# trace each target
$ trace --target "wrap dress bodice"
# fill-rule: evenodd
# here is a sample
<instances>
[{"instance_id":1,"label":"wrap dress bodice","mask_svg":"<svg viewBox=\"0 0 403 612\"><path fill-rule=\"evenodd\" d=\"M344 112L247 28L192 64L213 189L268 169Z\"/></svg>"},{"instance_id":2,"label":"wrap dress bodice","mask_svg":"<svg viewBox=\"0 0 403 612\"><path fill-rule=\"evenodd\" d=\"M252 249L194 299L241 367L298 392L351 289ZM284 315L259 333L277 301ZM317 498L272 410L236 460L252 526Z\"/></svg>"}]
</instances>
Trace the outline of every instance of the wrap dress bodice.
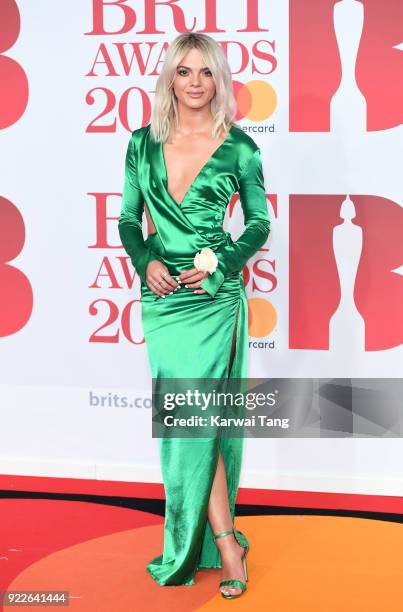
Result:
<instances>
[{"instance_id":1,"label":"wrap dress bodice","mask_svg":"<svg viewBox=\"0 0 403 612\"><path fill-rule=\"evenodd\" d=\"M126 157L126 168L119 228L122 243L145 286L146 270L149 261L156 258L164 262L171 275L192 267L195 254L207 245L217 254L218 268L204 280L201 286L213 298L228 275L241 272L247 261L266 241L270 228L259 147L252 138L236 125L232 126L226 138L215 151L195 178L179 205L167 190L167 175L162 144L151 139L150 124L134 131L129 142ZM245 230L236 242L232 241L231 234L223 230L223 222L228 204L238 191L244 215ZM157 232L143 240L142 220L145 201Z\"/></svg>"}]
</instances>

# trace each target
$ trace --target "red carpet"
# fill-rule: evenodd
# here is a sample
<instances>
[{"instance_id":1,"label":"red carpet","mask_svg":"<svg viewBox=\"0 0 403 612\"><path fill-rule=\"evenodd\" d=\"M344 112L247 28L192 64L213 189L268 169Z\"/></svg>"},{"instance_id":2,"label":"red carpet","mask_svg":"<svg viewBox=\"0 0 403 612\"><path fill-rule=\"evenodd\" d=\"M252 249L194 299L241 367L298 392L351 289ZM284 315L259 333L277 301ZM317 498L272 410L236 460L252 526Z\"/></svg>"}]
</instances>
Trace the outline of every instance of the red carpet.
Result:
<instances>
[{"instance_id":1,"label":"red carpet","mask_svg":"<svg viewBox=\"0 0 403 612\"><path fill-rule=\"evenodd\" d=\"M218 610L228 604L217 591L221 570L202 570L197 573L195 585L184 587L159 587L145 571L146 562L162 552L163 522L163 500L158 498L159 486L130 483L114 483L61 479L2 476L0 480L0 590L49 590L70 591L69 608L91 612L130 612L141 609L186 611L195 610ZM271 610L275 612L351 612L400 611L403 592L403 563L401 552L403 545L402 498L286 492L239 490L236 526L247 534L251 545L248 561L250 576L247 593L230 604L240 609ZM288 505L279 506L280 499L289 501ZM21 611L33 607L17 606ZM292 501L301 503L293 508Z\"/></svg>"}]
</instances>

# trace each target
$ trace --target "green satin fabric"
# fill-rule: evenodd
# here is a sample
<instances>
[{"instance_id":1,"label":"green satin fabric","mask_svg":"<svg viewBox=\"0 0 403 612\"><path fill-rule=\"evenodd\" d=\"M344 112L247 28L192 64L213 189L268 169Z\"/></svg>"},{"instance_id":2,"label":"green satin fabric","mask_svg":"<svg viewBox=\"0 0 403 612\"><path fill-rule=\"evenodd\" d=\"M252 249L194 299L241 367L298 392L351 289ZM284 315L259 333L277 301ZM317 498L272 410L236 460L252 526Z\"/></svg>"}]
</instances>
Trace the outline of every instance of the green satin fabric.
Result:
<instances>
[{"instance_id":1,"label":"green satin fabric","mask_svg":"<svg viewBox=\"0 0 403 612\"><path fill-rule=\"evenodd\" d=\"M270 225L259 149L254 140L234 124L227 137L199 173L180 204L176 203L167 190L167 175L161 143L152 141L148 125L134 131L128 144L119 228L122 243L141 279L142 323L152 378L248 378L248 310L242 270L247 261L265 243L270 231ZM230 510L233 521L243 453L243 438L231 438L219 435L214 438L158 438L160 458L166 501L163 553L148 562L147 571L161 585L192 585L198 568L222 567L220 557L207 516L208 503L220 450L225 464ZM153 293L146 284L146 268L151 260L158 259L164 263L172 276L192 267L194 255L207 245L214 250L218 258L218 268L200 284L208 293L198 295L184 285L163 299ZM222 226L227 207L235 191L239 193L244 216L245 230L235 243ZM142 231L144 200L157 230L144 241ZM237 313L235 354L231 370L229 364ZM237 537L247 542L245 536L238 531Z\"/></svg>"}]
</instances>

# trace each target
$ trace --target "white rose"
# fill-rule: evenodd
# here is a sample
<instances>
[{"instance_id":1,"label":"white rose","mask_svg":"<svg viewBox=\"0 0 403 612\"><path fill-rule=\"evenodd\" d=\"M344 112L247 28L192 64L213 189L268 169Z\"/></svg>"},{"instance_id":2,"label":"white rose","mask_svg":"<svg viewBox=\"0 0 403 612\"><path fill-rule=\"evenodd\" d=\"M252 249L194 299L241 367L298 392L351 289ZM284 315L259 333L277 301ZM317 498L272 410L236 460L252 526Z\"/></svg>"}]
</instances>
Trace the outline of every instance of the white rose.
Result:
<instances>
[{"instance_id":1,"label":"white rose","mask_svg":"<svg viewBox=\"0 0 403 612\"><path fill-rule=\"evenodd\" d=\"M194 265L197 270L207 272L212 273L217 269L218 259L212 248L206 247L199 252L195 255L194 260Z\"/></svg>"}]
</instances>

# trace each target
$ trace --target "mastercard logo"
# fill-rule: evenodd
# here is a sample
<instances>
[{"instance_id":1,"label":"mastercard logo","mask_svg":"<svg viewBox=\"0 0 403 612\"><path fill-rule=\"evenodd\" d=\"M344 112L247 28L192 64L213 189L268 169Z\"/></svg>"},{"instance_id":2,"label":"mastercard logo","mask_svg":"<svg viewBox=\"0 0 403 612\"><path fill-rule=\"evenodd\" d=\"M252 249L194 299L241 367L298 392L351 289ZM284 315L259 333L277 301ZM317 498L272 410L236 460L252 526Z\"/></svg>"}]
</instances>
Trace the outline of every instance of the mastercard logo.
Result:
<instances>
[{"instance_id":1,"label":"mastercard logo","mask_svg":"<svg viewBox=\"0 0 403 612\"><path fill-rule=\"evenodd\" d=\"M273 332L277 323L277 313L273 305L268 300L261 298L250 298L248 301L248 323L249 335L255 337L264 337Z\"/></svg>"},{"instance_id":2,"label":"mastercard logo","mask_svg":"<svg viewBox=\"0 0 403 612\"><path fill-rule=\"evenodd\" d=\"M246 119L253 121L260 121L268 119L274 112L277 107L277 94L270 84L261 80L253 80L246 83L241 83L237 81L233 81L233 91L237 103L238 111L235 120Z\"/></svg>"}]
</instances>

